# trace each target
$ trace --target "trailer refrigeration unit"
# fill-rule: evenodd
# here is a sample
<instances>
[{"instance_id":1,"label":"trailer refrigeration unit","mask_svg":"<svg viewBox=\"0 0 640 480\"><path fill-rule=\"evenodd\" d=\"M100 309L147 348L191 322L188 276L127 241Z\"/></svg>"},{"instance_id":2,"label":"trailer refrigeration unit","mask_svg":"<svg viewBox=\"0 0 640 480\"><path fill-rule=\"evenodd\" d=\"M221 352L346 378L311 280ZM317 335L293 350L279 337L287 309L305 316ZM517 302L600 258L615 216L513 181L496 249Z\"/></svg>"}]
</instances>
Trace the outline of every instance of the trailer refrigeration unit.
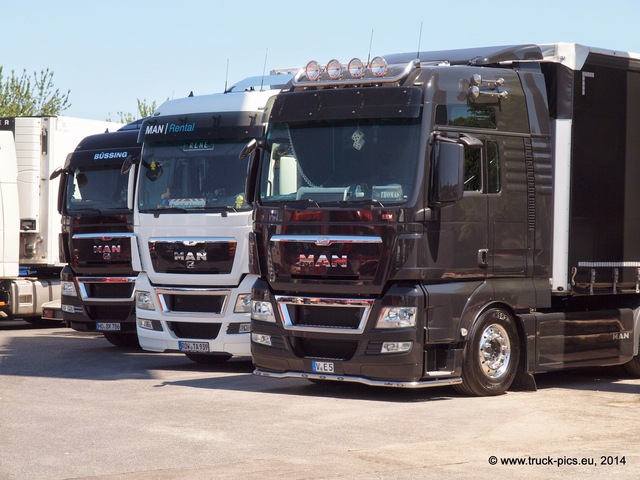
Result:
<instances>
[{"instance_id":1,"label":"trailer refrigeration unit","mask_svg":"<svg viewBox=\"0 0 640 480\"><path fill-rule=\"evenodd\" d=\"M213 363L226 361L232 356L250 356L250 293L255 277L248 275L247 239L251 229L251 207L244 202L247 162L238 162L238 155L249 139L263 136L263 117L269 101L293 75L275 74L249 79L233 86L225 93L190 97L165 102L142 126L139 141L143 143L142 160L137 166L137 185L134 210L134 227L138 248L133 251L134 268L139 271L135 286L137 330L140 347L150 351L180 351L197 363Z\"/></svg>"},{"instance_id":2,"label":"trailer refrigeration unit","mask_svg":"<svg viewBox=\"0 0 640 480\"><path fill-rule=\"evenodd\" d=\"M374 59L366 67L355 58L346 66L332 60L324 69L312 61L275 100L265 138L252 160L247 200L254 203L254 228L250 249L251 270L260 276L252 291L252 351L256 375L349 381L398 387L452 386L469 395L503 394L512 384L535 389L534 373L574 367L625 364L631 374L639 376L640 224L638 220L640 157L640 55L567 44L492 47L413 54L396 54Z\"/></svg>"},{"instance_id":3,"label":"trailer refrigeration unit","mask_svg":"<svg viewBox=\"0 0 640 480\"><path fill-rule=\"evenodd\" d=\"M73 330L102 332L107 340L117 346L137 346L135 315L134 290L136 273L131 268L131 245L134 240L133 227L133 213L128 207L128 185L126 176L121 175L121 165L126 158L140 157L141 145L137 142L142 119L127 125L118 130L89 136L83 139L66 161L65 165L51 174L51 180L60 175L58 203L58 211L62 216L61 250L66 265L61 273L62 288L61 295L61 317Z\"/></svg>"},{"instance_id":4,"label":"trailer refrigeration unit","mask_svg":"<svg viewBox=\"0 0 640 480\"><path fill-rule=\"evenodd\" d=\"M49 180L50 172L63 164L67 156L85 136L122 126L115 123L59 116L42 117L0 117L0 202L0 318L22 318L36 322L41 319L43 303L54 302L60 298L60 272L63 266L59 258L59 248L60 218L56 210L57 191Z\"/></svg>"}]
</instances>

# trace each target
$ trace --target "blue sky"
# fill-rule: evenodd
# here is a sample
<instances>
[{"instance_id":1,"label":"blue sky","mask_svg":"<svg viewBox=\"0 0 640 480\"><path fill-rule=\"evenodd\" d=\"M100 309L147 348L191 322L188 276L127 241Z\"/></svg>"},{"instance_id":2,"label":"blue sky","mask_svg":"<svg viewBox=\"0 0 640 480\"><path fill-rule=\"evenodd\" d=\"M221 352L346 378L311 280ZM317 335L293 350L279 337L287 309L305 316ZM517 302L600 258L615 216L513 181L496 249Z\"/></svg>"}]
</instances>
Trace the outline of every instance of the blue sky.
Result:
<instances>
[{"instance_id":1,"label":"blue sky","mask_svg":"<svg viewBox=\"0 0 640 480\"><path fill-rule=\"evenodd\" d=\"M266 62L266 68L302 66L312 58L324 64L333 57L347 63L353 57L368 58L370 43L372 55L418 50L436 50L486 45L530 43L574 42L596 47L640 53L640 0L501 0L336 0L312 1L124 0L96 1L86 0L5 0L0 3L0 61L5 78L11 70L31 72L47 68L54 72L54 84L62 91L70 90L71 106L63 115L104 120L118 118L117 112L137 113L137 99L160 103L166 99L224 91L225 81L230 84L245 77L262 74Z\"/></svg>"}]
</instances>

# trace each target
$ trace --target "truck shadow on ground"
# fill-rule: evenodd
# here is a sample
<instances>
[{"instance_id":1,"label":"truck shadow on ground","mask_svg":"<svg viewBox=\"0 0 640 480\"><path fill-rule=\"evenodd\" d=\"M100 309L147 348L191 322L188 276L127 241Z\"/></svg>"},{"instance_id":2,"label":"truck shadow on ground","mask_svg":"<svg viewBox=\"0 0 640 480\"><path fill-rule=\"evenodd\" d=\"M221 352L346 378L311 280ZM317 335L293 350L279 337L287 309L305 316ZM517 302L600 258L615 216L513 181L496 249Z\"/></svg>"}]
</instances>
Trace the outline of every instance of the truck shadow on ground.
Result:
<instances>
[{"instance_id":1,"label":"truck shadow on ground","mask_svg":"<svg viewBox=\"0 0 640 480\"><path fill-rule=\"evenodd\" d=\"M451 387L440 387L421 389L404 389L373 387L355 383L327 381L316 384L304 379L271 379L252 375L253 366L249 357L234 358L225 363L214 365L205 365L193 362L181 353L155 353L136 348L125 348L112 346L102 335L95 333L80 333L67 328L45 328L30 331L28 336L0 336L0 375L25 376L106 381L128 379L158 379L158 373L165 378L186 373L198 378L159 381L154 387L160 388L168 386L208 389L216 389L304 396L311 396L396 402L423 402L450 399L462 396ZM631 378L623 367L601 367L552 372L535 375L538 390L553 389L565 389L632 394L640 394L640 380ZM30 330L36 328L28 324L18 328ZM1 333L7 328L0 328Z\"/></svg>"}]
</instances>

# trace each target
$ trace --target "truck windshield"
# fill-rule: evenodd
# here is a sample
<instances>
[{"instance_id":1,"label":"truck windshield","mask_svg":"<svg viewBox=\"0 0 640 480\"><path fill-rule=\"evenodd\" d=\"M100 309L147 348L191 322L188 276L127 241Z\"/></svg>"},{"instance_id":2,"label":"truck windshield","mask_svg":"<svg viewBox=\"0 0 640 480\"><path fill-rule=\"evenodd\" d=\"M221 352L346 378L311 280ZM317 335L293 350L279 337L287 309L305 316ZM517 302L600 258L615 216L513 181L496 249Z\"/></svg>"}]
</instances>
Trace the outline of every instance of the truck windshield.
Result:
<instances>
[{"instance_id":1,"label":"truck windshield","mask_svg":"<svg viewBox=\"0 0 640 480\"><path fill-rule=\"evenodd\" d=\"M98 210L102 212L109 210L121 210L127 208L127 178L120 173L121 166L117 164L107 165L93 165L87 166L79 166L71 170L66 193L66 209L69 214L85 212L89 210Z\"/></svg>"},{"instance_id":2,"label":"truck windshield","mask_svg":"<svg viewBox=\"0 0 640 480\"><path fill-rule=\"evenodd\" d=\"M380 119L301 122L272 124L267 140L268 164L263 168L259 194L262 202L293 201L321 203L336 202L356 203L367 202L384 205L404 203L411 196L416 178L420 130L419 119L396 118L392 119Z\"/></svg>"},{"instance_id":3,"label":"truck windshield","mask_svg":"<svg viewBox=\"0 0 640 480\"><path fill-rule=\"evenodd\" d=\"M144 143L138 187L138 207L140 212L176 211L196 212L246 209L250 208L245 202L245 181L248 162L237 159L248 139L217 140L197 140Z\"/></svg>"}]
</instances>

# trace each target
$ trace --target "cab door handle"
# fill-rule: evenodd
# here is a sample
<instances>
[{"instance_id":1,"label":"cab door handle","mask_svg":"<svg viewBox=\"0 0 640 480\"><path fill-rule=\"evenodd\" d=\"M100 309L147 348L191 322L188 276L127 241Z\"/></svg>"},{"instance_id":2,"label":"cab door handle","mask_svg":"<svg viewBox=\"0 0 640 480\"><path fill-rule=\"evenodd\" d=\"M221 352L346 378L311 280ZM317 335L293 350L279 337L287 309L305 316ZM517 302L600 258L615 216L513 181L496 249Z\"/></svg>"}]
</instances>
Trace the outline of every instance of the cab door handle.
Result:
<instances>
[{"instance_id":1,"label":"cab door handle","mask_svg":"<svg viewBox=\"0 0 640 480\"><path fill-rule=\"evenodd\" d=\"M488 249L479 249L478 252L478 265L481 267L487 267L488 263Z\"/></svg>"}]
</instances>

